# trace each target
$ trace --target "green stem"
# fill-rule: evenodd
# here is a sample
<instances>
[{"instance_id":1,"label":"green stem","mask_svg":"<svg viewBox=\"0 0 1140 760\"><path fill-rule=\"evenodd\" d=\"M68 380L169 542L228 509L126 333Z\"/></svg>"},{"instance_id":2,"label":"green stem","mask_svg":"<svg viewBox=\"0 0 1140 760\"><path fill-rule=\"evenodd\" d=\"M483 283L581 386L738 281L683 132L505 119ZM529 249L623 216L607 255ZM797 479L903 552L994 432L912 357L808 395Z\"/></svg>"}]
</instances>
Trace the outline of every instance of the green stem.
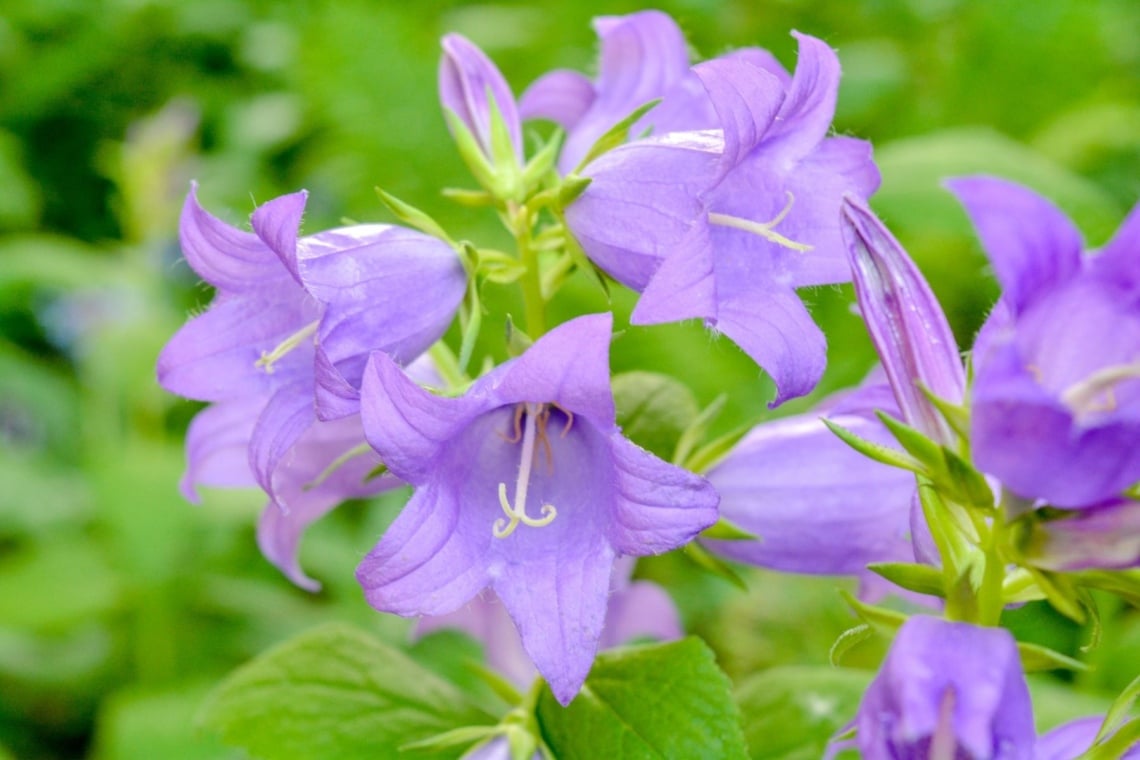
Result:
<instances>
[{"instance_id":1,"label":"green stem","mask_svg":"<svg viewBox=\"0 0 1140 760\"><path fill-rule=\"evenodd\" d=\"M526 270L521 279L523 292L525 321L528 335L533 339L537 339L546 332L545 301L542 291L541 273L539 267L538 252L532 244L531 227L531 213L527 206L512 210L513 229L521 261Z\"/></svg>"}]
</instances>

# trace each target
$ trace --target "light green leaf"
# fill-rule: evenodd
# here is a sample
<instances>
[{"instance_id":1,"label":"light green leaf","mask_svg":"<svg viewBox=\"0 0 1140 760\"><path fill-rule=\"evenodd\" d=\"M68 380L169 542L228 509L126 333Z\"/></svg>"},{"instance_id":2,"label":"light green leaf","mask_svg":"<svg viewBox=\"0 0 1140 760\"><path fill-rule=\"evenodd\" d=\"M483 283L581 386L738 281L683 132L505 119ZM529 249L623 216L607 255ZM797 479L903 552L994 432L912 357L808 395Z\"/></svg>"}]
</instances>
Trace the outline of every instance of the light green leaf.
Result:
<instances>
[{"instance_id":1,"label":"light green leaf","mask_svg":"<svg viewBox=\"0 0 1140 760\"><path fill-rule=\"evenodd\" d=\"M731 697L731 682L717 666L713 653L700 639L690 637L680 641L657 645L617 649L599 655L581 692L567 708L561 707L547 687L539 697L537 713L545 740L559 760L618 758L623 760L713 758L730 760L747 757L737 708Z\"/></svg>"},{"instance_id":2,"label":"light green leaf","mask_svg":"<svg viewBox=\"0 0 1140 760\"><path fill-rule=\"evenodd\" d=\"M874 674L867 671L840 668L797 666L773 668L759 673L742 682L734 694L741 711L745 734L753 760L817 760L822 756L829 741L854 717L863 693Z\"/></svg>"},{"instance_id":3,"label":"light green leaf","mask_svg":"<svg viewBox=\"0 0 1140 760\"><path fill-rule=\"evenodd\" d=\"M220 732L225 740L267 760L326 758L376 760L401 757L398 747L463 727L493 724L494 719L470 703L458 689L407 657L363 632L342 624L330 624L307 632L263 654L228 677L201 711L200 721ZM459 750L437 756L456 757Z\"/></svg>"}]
</instances>

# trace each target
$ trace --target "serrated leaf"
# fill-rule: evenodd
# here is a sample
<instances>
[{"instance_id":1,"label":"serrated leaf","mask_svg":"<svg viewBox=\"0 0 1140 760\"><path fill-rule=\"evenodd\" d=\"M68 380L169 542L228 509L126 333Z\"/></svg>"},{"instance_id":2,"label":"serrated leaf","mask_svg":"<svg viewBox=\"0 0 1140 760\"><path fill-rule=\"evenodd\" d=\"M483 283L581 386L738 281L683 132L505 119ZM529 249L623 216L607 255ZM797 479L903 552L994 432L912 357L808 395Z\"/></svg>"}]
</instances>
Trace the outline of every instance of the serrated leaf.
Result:
<instances>
[{"instance_id":1,"label":"serrated leaf","mask_svg":"<svg viewBox=\"0 0 1140 760\"><path fill-rule=\"evenodd\" d=\"M821 421L834 434L849 446L865 456L880 463L921 474L926 472L925 468L911 456L891 448L862 438L843 426L822 416Z\"/></svg>"},{"instance_id":2,"label":"serrated leaf","mask_svg":"<svg viewBox=\"0 0 1140 760\"><path fill-rule=\"evenodd\" d=\"M940 597L945 597L944 573L939 569L929 565L910 563L871 563L866 568L900 587L919 593Z\"/></svg>"},{"instance_id":3,"label":"serrated leaf","mask_svg":"<svg viewBox=\"0 0 1140 760\"><path fill-rule=\"evenodd\" d=\"M695 398L686 385L667 375L642 371L634 371L614 375L612 382L618 424L625 436L643 448L664 459L669 458L684 432L698 416L698 406Z\"/></svg>"},{"instance_id":4,"label":"serrated leaf","mask_svg":"<svg viewBox=\"0 0 1140 760\"><path fill-rule=\"evenodd\" d=\"M400 757L398 747L463 727L493 724L495 719L472 704L454 686L414 662L408 656L347 625L334 623L309 631L282 644L235 671L218 688L199 714L202 723L220 732L226 741L267 760L299 760L321 757L368 760ZM461 753L457 750L439 755L454 758Z\"/></svg>"},{"instance_id":5,"label":"serrated leaf","mask_svg":"<svg viewBox=\"0 0 1140 760\"><path fill-rule=\"evenodd\" d=\"M820 760L829 742L854 718L863 694L874 674L868 671L840 668L793 666L772 668L750 677L737 687L735 696L741 711L744 729L752 760Z\"/></svg>"},{"instance_id":6,"label":"serrated leaf","mask_svg":"<svg viewBox=\"0 0 1140 760\"><path fill-rule=\"evenodd\" d=\"M713 652L699 638L689 637L677 642L612 650L599 655L579 695L565 708L559 705L548 688L544 688L538 699L537 716L545 741L559 760L611 758L656 760L702 758L742 759L747 757L737 706L733 701L730 681L718 667Z\"/></svg>"}]
</instances>

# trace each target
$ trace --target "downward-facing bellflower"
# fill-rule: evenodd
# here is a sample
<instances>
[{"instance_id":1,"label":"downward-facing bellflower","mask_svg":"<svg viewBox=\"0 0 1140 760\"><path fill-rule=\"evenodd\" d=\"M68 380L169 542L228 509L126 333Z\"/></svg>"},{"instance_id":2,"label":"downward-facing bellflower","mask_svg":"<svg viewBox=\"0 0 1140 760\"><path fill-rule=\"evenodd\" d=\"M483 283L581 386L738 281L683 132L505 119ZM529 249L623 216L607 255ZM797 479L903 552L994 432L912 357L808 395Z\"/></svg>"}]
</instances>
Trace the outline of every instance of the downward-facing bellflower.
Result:
<instances>
[{"instance_id":1,"label":"downward-facing bellflower","mask_svg":"<svg viewBox=\"0 0 1140 760\"><path fill-rule=\"evenodd\" d=\"M1101 505L1140 479L1140 205L1133 211L1110 242L1100 252L1082 252L1081 234L1055 206L1024 187L996 178L974 177L955 180L948 184L968 211L1003 290L1001 299L979 336L973 355L975 379L971 395L971 441L975 463L1018 495L1068 509Z\"/></svg>"},{"instance_id":2,"label":"downward-facing bellflower","mask_svg":"<svg viewBox=\"0 0 1140 760\"><path fill-rule=\"evenodd\" d=\"M363 379L362 412L366 436L392 473L417 488L407 506L360 565L357 575L370 604L379 610L404 615L442 615L459 608L488 586L494 591L515 623L525 650L563 705L574 697L589 671L602 631L613 564L617 556L659 553L686 543L716 520L717 495L705 480L654 457L625 439L617 428L609 377L608 354L612 317L608 314L579 317L541 337L520 357L483 376L460 398L437 397L417 386L383 353L374 354Z\"/></svg>"},{"instance_id":3,"label":"downward-facing bellflower","mask_svg":"<svg viewBox=\"0 0 1140 760\"><path fill-rule=\"evenodd\" d=\"M818 39L799 34L800 58L791 78L764 51L742 51L678 72L678 44L661 31L662 16L636 14L602 29L620 28L640 45L628 45L611 59L622 63L624 76L611 75L610 39L603 35L603 59L609 66L593 87L593 99L580 117L581 130L596 131L590 119L630 112L657 94L664 100L641 120L650 134L604 153L580 171L592 182L564 212L570 230L592 260L622 283L643 293L632 319L642 325L698 317L736 342L776 380L779 401L810 391L825 366L825 340L795 292L801 287L849 280L839 229L838 204L845 193L865 197L877 188L878 176L865 141L828 137L840 72L834 52ZM637 65L654 74L637 76ZM551 99L551 87L538 92Z\"/></svg>"},{"instance_id":4,"label":"downward-facing bellflower","mask_svg":"<svg viewBox=\"0 0 1140 760\"><path fill-rule=\"evenodd\" d=\"M911 617L901 626L880 670L864 695L855 723L857 732L854 742L865 760L1033 760L1036 739L1030 697L1014 638L1005 629L981 627L919 615Z\"/></svg>"}]
</instances>

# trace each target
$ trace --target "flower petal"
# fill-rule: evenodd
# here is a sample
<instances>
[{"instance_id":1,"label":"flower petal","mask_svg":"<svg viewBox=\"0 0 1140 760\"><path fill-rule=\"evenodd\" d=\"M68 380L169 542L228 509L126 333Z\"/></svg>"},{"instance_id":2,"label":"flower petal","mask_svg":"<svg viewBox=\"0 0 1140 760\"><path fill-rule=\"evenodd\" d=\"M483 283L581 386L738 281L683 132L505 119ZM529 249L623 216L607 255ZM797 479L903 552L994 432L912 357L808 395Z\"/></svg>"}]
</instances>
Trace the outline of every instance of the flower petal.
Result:
<instances>
[{"instance_id":1,"label":"flower petal","mask_svg":"<svg viewBox=\"0 0 1140 760\"><path fill-rule=\"evenodd\" d=\"M814 37L796 32L792 32L800 45L796 68L781 108L764 140L764 150L780 155L787 161L794 161L806 155L827 136L833 118L838 90L840 67L837 55L826 43Z\"/></svg>"},{"instance_id":2,"label":"flower petal","mask_svg":"<svg viewBox=\"0 0 1140 760\"><path fill-rule=\"evenodd\" d=\"M1095 715L1070 721L1054 728L1038 737L1033 756L1033 760L1068 760L1082 756L1094 743L1105 716ZM1140 760L1140 742L1136 742L1119 760Z\"/></svg>"},{"instance_id":3,"label":"flower petal","mask_svg":"<svg viewBox=\"0 0 1140 760\"><path fill-rule=\"evenodd\" d=\"M708 93L724 135L723 168L725 172L734 167L763 140L771 133L778 113L783 110L784 94L778 79L765 70L756 67L739 57L727 57L708 61L692 69Z\"/></svg>"},{"instance_id":4,"label":"flower petal","mask_svg":"<svg viewBox=\"0 0 1140 760\"><path fill-rule=\"evenodd\" d=\"M488 582L485 554L486 543L490 536L489 528L481 538L462 528L461 504L449 490L432 484L418 489L378 543L361 562L355 574L369 604L378 610L405 616L446 614L455 610L475 596Z\"/></svg>"},{"instance_id":5,"label":"flower petal","mask_svg":"<svg viewBox=\"0 0 1140 760\"><path fill-rule=\"evenodd\" d=\"M256 397L214 404L199 412L191 422L186 435L186 449L187 467L180 483L181 494L189 501L196 504L200 502L197 486L229 488L257 486L257 482L250 468L247 450L254 426L264 404L264 398Z\"/></svg>"},{"instance_id":6,"label":"flower petal","mask_svg":"<svg viewBox=\"0 0 1140 760\"><path fill-rule=\"evenodd\" d=\"M281 196L258 207L251 217L251 224L255 232L275 254L294 279L300 282L298 267L298 235L307 200L308 191L301 191L288 195Z\"/></svg>"},{"instance_id":7,"label":"flower petal","mask_svg":"<svg viewBox=\"0 0 1140 760\"><path fill-rule=\"evenodd\" d=\"M1140 295L1140 256L1136 255L1140 248L1140 202L1131 211L1112 238L1091 261L1093 269L1103 277L1119 284L1125 290L1130 291L1134 303Z\"/></svg>"},{"instance_id":8,"label":"flower petal","mask_svg":"<svg viewBox=\"0 0 1140 760\"><path fill-rule=\"evenodd\" d=\"M525 402L555 402L572 413L586 415L602 430L614 426L615 414L609 371L609 351L612 328L612 314L607 312L579 317L561 325L540 338L521 356L504 367L494 392L502 404Z\"/></svg>"},{"instance_id":9,"label":"flower petal","mask_svg":"<svg viewBox=\"0 0 1140 760\"><path fill-rule=\"evenodd\" d=\"M1080 269L1082 240L1079 232L1062 212L1049 202L1029 189L1015 183L992 177L977 176L950 180L945 184L957 197L968 213L1002 287L1003 297L1017 314L1044 290L1065 282Z\"/></svg>"},{"instance_id":10,"label":"flower petal","mask_svg":"<svg viewBox=\"0 0 1140 760\"><path fill-rule=\"evenodd\" d=\"M185 201L179 222L179 235L182 251L192 269L206 281L223 292L243 292L261 289L288 278L288 274L272 251L253 233L240 230L223 222L206 211L198 202L196 181Z\"/></svg>"},{"instance_id":11,"label":"flower petal","mask_svg":"<svg viewBox=\"0 0 1140 760\"><path fill-rule=\"evenodd\" d=\"M717 315L717 285L711 240L707 225L694 226L683 241L666 257L653 275L631 314L631 323L641 325L665 323L693 318L708 319Z\"/></svg>"},{"instance_id":12,"label":"flower petal","mask_svg":"<svg viewBox=\"0 0 1140 760\"><path fill-rule=\"evenodd\" d=\"M492 156L491 133L491 103L502 115L518 160L522 161L523 154L520 123L514 96L498 68L479 48L461 35L449 34L442 38L441 43L444 53L440 63L439 76L440 101L444 108L456 114L479 141L486 155Z\"/></svg>"},{"instance_id":13,"label":"flower petal","mask_svg":"<svg viewBox=\"0 0 1140 760\"><path fill-rule=\"evenodd\" d=\"M523 120L538 119L545 119L555 122L568 132L574 128L593 103L595 98L595 91L593 83L581 73L569 70L555 70L544 75L530 85L520 98L518 105L520 116Z\"/></svg>"},{"instance_id":14,"label":"flower petal","mask_svg":"<svg viewBox=\"0 0 1140 760\"><path fill-rule=\"evenodd\" d=\"M883 465L859 454L833 434L818 417L810 413L767 422L754 428L707 477L719 494L721 516L757 536L757 540L706 541L711 550L738 561L787 572L827 575L861 575L869 563L913 561L914 554L907 539L915 480L910 473ZM892 437L878 421L846 414L830 418L857 435L883 445L894 446Z\"/></svg>"},{"instance_id":15,"label":"flower petal","mask_svg":"<svg viewBox=\"0 0 1140 760\"><path fill-rule=\"evenodd\" d=\"M575 697L584 682L593 662L605 620L609 584L614 558L614 551L600 539L588 547L576 544L569 547L560 546L544 556L534 557L524 563L506 565L492 584L515 623L526 651L560 703L565 706Z\"/></svg>"},{"instance_id":16,"label":"flower petal","mask_svg":"<svg viewBox=\"0 0 1140 760\"><path fill-rule=\"evenodd\" d=\"M640 638L650 638L666 641L677 639L684 635L678 611L672 599L664 589L650 581L635 581L610 595L604 630L599 642L599 649L607 649L623 645Z\"/></svg>"},{"instance_id":17,"label":"flower petal","mask_svg":"<svg viewBox=\"0 0 1140 760\"><path fill-rule=\"evenodd\" d=\"M1128 500L1121 500L1061 516L1054 515L1035 524L1025 552L1027 558L1036 566L1055 571L1067 571L1093 568L1102 569L1128 568L1140 566L1140 503Z\"/></svg>"},{"instance_id":18,"label":"flower petal","mask_svg":"<svg viewBox=\"0 0 1140 760\"><path fill-rule=\"evenodd\" d=\"M611 454L616 474L616 495L609 540L620 553L638 556L665 552L687 543L716 521L719 496L706 480L688 471L665 462L615 433L610 438Z\"/></svg>"},{"instance_id":19,"label":"flower petal","mask_svg":"<svg viewBox=\"0 0 1140 760\"><path fill-rule=\"evenodd\" d=\"M302 379L280 389L271 397L259 416L250 441L249 452L249 463L259 484L273 502L283 509L289 509L290 505L285 499L287 495L280 487L288 471L300 465L294 446L316 422L313 395L312 380Z\"/></svg>"},{"instance_id":20,"label":"flower petal","mask_svg":"<svg viewBox=\"0 0 1140 760\"><path fill-rule=\"evenodd\" d=\"M771 376L777 387L777 396L768 406L774 407L789 399L809 393L821 379L826 363L826 339L799 298L793 290L772 286L765 288L759 286L739 294L721 294L715 327L727 336Z\"/></svg>"}]
</instances>

